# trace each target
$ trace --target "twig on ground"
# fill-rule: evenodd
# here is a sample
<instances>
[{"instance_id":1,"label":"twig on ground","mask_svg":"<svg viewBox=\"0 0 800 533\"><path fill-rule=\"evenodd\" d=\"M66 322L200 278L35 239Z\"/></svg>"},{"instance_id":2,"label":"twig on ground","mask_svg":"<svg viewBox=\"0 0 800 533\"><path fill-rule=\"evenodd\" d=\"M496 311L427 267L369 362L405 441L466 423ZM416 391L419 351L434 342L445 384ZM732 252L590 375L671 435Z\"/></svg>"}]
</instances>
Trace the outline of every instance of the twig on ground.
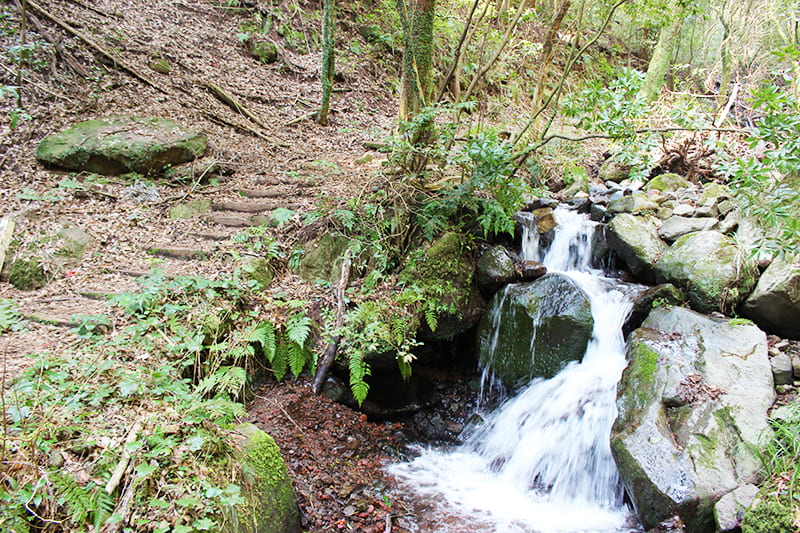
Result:
<instances>
[{"instance_id":1,"label":"twig on ground","mask_svg":"<svg viewBox=\"0 0 800 533\"><path fill-rule=\"evenodd\" d=\"M143 428L143 424L141 418L134 423L128 434L122 448L122 456L105 487L105 492L110 495L115 491L128 467L132 453L128 450L128 446L134 442Z\"/></svg>"}]
</instances>

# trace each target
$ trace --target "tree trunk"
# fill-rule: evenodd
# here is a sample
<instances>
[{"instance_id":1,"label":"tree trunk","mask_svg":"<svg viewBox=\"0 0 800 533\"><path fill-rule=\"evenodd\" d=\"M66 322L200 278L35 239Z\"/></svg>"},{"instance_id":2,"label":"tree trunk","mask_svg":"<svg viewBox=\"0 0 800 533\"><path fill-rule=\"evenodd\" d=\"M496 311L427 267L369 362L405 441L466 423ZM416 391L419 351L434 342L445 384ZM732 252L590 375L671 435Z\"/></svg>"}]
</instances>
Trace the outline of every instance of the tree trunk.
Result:
<instances>
[{"instance_id":1,"label":"tree trunk","mask_svg":"<svg viewBox=\"0 0 800 533\"><path fill-rule=\"evenodd\" d=\"M397 4L403 21L404 37L404 48L399 117L401 121L407 121L419 113L430 101L432 83L431 78L433 46L433 27L435 0L416 0L410 4L405 4L402 0L398 0Z\"/></svg>"},{"instance_id":2,"label":"tree trunk","mask_svg":"<svg viewBox=\"0 0 800 533\"><path fill-rule=\"evenodd\" d=\"M335 69L334 64L334 38L335 16L335 0L324 0L323 7L322 30L322 43L323 51L321 75L322 87L322 96L320 108L316 114L315 119L321 125L327 125L327 123Z\"/></svg>"},{"instance_id":3,"label":"tree trunk","mask_svg":"<svg viewBox=\"0 0 800 533\"><path fill-rule=\"evenodd\" d=\"M685 14L685 8L678 8L678 9L673 19L661 29L658 41L654 49L640 94L649 102L653 101L657 98L660 91L664 84L666 75L672 62L673 52L677 38L678 33Z\"/></svg>"}]
</instances>

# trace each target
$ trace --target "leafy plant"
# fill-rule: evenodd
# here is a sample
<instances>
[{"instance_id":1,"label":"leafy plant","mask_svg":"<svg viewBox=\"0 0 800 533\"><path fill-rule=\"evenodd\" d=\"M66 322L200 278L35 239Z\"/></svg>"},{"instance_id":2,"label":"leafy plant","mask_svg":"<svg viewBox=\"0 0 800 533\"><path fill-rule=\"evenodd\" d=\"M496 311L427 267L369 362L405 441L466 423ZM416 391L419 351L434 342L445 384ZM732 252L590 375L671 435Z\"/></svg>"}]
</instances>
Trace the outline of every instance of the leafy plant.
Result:
<instances>
[{"instance_id":1,"label":"leafy plant","mask_svg":"<svg viewBox=\"0 0 800 533\"><path fill-rule=\"evenodd\" d=\"M753 92L752 106L765 114L757 120L747 139L751 149L756 152L746 157L735 157L725 151L725 146L719 146L720 152L718 172L728 179L743 208L752 219L760 221L767 230L759 246L760 250L768 255L785 254L791 257L800 253L800 181L800 141L796 133L800 130L800 104L794 94L773 84L766 84Z\"/></svg>"},{"instance_id":2,"label":"leafy plant","mask_svg":"<svg viewBox=\"0 0 800 533\"><path fill-rule=\"evenodd\" d=\"M24 327L24 319L17 312L18 305L13 300L0 299L0 333L3 333L13 331L21 331Z\"/></svg>"}]
</instances>

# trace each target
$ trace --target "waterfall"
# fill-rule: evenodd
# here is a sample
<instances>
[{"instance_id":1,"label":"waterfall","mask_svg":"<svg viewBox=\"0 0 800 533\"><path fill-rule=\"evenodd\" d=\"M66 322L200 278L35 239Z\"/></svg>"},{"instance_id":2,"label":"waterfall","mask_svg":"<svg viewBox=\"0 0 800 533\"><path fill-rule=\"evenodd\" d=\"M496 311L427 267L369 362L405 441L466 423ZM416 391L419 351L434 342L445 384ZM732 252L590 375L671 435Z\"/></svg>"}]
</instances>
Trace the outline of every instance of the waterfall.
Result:
<instances>
[{"instance_id":1,"label":"waterfall","mask_svg":"<svg viewBox=\"0 0 800 533\"><path fill-rule=\"evenodd\" d=\"M558 225L553 241L547 250L539 250L535 226L523 236L522 258L543 261L550 271L560 271L572 278L589 296L594 322L592 337L582 361L571 363L550 380L534 379L527 387L486 417L484 424L459 448L446 450L419 449L420 456L407 463L394 465L388 470L406 486L429 500L436 501L440 518L426 530L442 532L486 531L531 533L636 531L628 526L631 514L623 502L623 493L609 443L610 430L616 415L616 385L626 364L621 327L632 305L619 287L590 270L593 224L574 212L559 209L555 211ZM489 317L496 326L502 316ZM493 347L503 339L491 338Z\"/></svg>"}]
</instances>

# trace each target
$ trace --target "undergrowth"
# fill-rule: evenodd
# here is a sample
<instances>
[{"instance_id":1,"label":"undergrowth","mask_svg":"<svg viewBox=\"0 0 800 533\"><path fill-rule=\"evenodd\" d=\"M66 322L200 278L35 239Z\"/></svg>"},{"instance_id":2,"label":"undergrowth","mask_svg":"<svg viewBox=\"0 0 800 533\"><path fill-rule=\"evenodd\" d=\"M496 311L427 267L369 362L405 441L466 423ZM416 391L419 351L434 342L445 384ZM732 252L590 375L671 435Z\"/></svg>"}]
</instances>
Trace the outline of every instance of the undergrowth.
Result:
<instances>
[{"instance_id":1,"label":"undergrowth","mask_svg":"<svg viewBox=\"0 0 800 533\"><path fill-rule=\"evenodd\" d=\"M96 531L116 524L122 532L144 531L165 532L221 531L230 507L242 502L238 467L231 459L233 451L227 435L245 411L242 403L255 376L270 372L280 379L290 372L296 376L314 365L312 321L304 311L305 302L253 297L258 284L237 278L220 282L194 277L167 278L157 273L141 280L141 290L113 297L124 317L84 316L75 331L82 340L72 353L55 356L47 353L33 354L34 364L2 394L3 421L0 466L0 531ZM3 329L19 327L12 308L4 302L0 310ZM110 324L123 322L127 325L105 334Z\"/></svg>"}]
</instances>

